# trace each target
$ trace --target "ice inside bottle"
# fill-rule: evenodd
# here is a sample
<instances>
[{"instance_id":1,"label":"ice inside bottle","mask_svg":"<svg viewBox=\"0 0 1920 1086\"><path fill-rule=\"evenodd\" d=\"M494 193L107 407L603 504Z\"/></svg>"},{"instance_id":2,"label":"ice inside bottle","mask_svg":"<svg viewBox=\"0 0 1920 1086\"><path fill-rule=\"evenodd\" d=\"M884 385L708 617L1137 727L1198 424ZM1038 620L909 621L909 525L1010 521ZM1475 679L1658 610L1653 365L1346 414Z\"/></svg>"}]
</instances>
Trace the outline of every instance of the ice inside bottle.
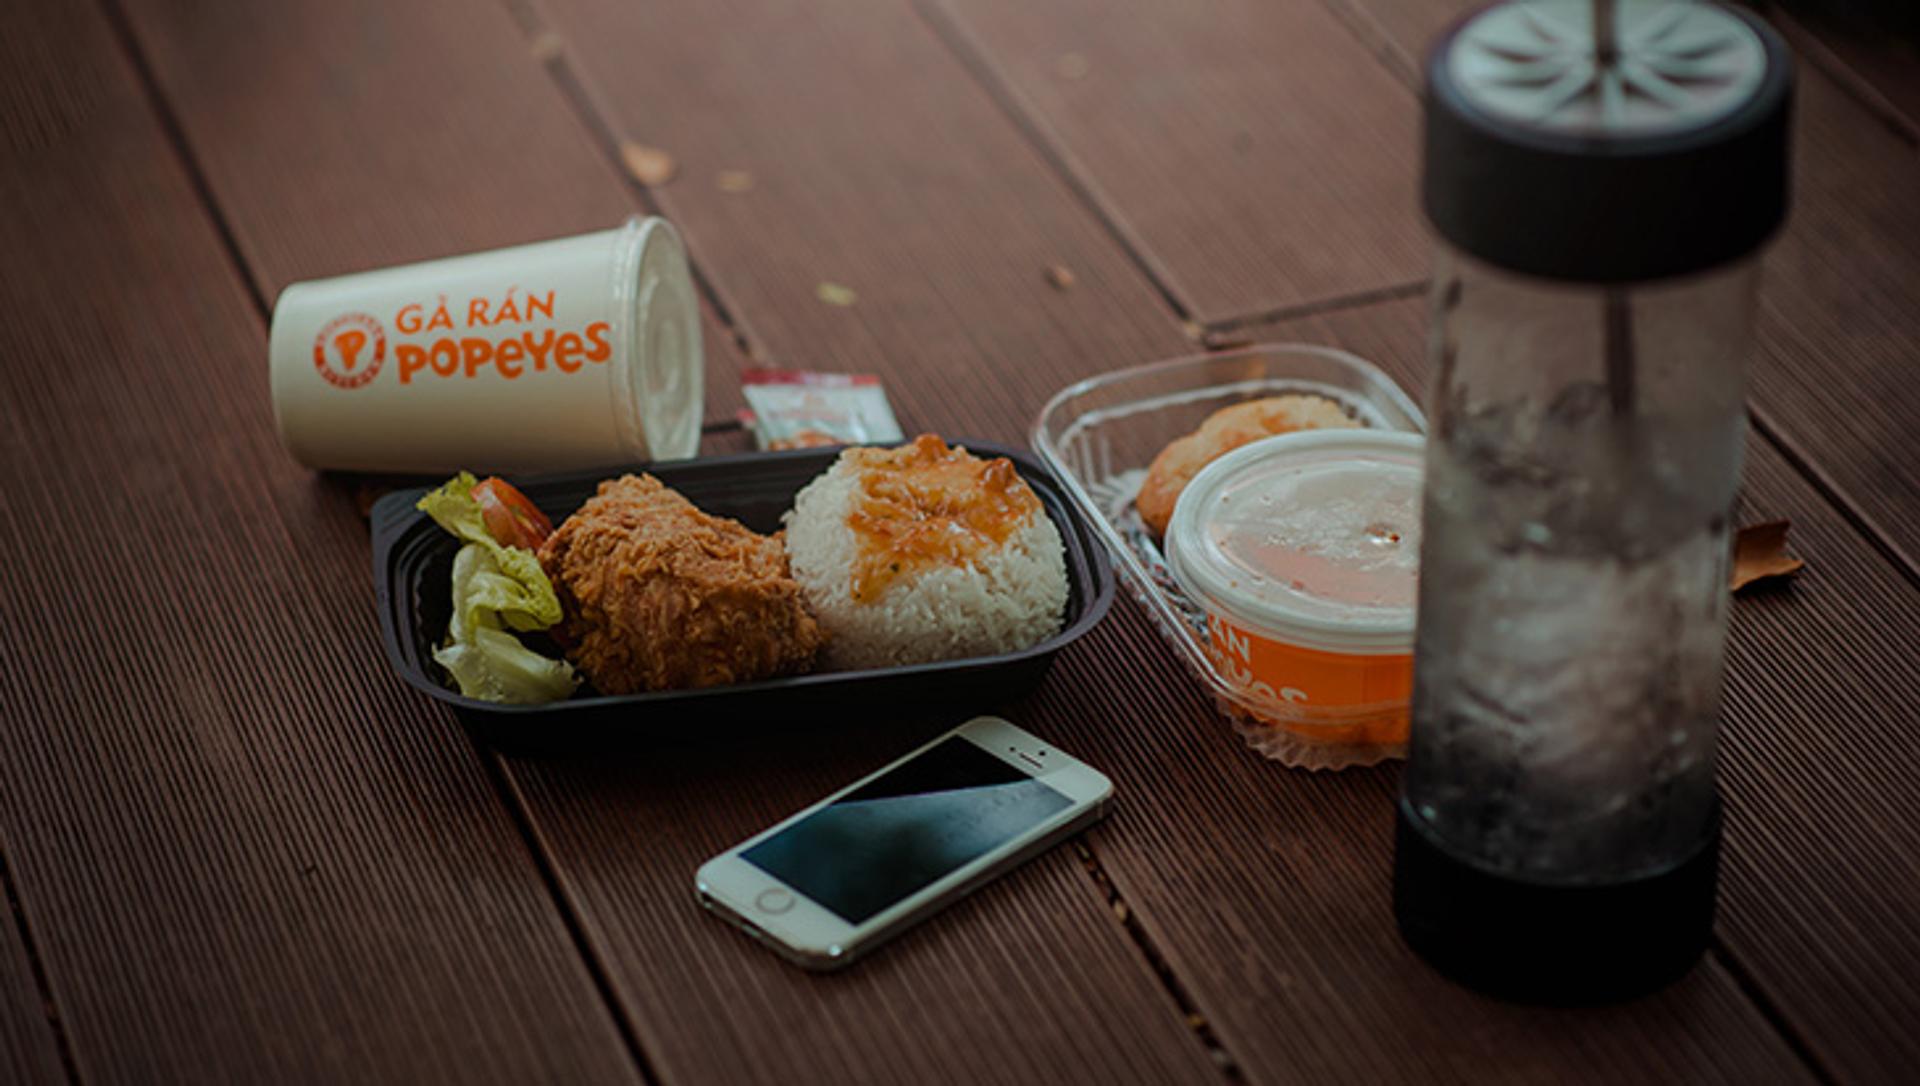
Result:
<instances>
[{"instance_id":1,"label":"ice inside bottle","mask_svg":"<svg viewBox=\"0 0 1920 1086\"><path fill-rule=\"evenodd\" d=\"M1440 42L1430 59L1425 200L1441 242L1432 288L1431 389L1411 747L1399 815L1395 908L1408 942L1446 972L1470 984L1527 999L1602 999L1646 989L1684 971L1704 945L1711 921L1719 825L1714 773L1727 616L1729 535L1745 430L1744 375L1752 344L1757 251L1784 217L1788 60L1779 40L1757 20L1710 4L1541 2L1486 8Z\"/></svg>"}]
</instances>

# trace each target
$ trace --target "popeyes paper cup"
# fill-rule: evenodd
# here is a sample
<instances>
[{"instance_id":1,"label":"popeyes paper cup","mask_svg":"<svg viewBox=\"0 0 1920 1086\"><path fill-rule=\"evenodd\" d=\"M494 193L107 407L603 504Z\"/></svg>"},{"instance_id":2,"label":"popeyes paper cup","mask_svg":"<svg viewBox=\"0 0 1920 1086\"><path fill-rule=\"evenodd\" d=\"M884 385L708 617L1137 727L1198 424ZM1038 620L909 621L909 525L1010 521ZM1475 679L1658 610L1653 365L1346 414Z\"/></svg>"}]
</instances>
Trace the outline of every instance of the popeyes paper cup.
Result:
<instances>
[{"instance_id":1,"label":"popeyes paper cup","mask_svg":"<svg viewBox=\"0 0 1920 1086\"><path fill-rule=\"evenodd\" d=\"M1167 564L1176 584L1206 612L1209 657L1267 734L1265 747L1289 764L1331 768L1401 755L1407 741L1417 587L1423 436L1363 428L1300 431L1256 441L1224 455L1197 474L1180 495L1166 537Z\"/></svg>"},{"instance_id":2,"label":"popeyes paper cup","mask_svg":"<svg viewBox=\"0 0 1920 1086\"><path fill-rule=\"evenodd\" d=\"M290 285L276 302L270 337L271 388L279 434L297 459L311 467L371 471L437 472L554 469L691 456L698 445L703 397L702 347L697 303L681 240L665 219L637 217L604 232Z\"/></svg>"}]
</instances>

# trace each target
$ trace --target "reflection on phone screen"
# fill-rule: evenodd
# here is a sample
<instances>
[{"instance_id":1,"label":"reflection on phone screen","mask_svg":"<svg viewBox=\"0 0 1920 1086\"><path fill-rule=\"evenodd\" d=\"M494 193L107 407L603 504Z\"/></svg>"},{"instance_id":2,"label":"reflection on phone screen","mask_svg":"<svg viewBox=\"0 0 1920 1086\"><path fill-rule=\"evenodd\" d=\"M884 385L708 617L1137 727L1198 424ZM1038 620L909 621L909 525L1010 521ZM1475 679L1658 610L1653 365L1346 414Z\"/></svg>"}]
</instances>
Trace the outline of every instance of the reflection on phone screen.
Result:
<instances>
[{"instance_id":1,"label":"reflection on phone screen","mask_svg":"<svg viewBox=\"0 0 1920 1086\"><path fill-rule=\"evenodd\" d=\"M1072 804L1069 798L962 738L950 737L916 757L742 852L741 857L852 924L859 924L947 874L1028 831Z\"/></svg>"}]
</instances>

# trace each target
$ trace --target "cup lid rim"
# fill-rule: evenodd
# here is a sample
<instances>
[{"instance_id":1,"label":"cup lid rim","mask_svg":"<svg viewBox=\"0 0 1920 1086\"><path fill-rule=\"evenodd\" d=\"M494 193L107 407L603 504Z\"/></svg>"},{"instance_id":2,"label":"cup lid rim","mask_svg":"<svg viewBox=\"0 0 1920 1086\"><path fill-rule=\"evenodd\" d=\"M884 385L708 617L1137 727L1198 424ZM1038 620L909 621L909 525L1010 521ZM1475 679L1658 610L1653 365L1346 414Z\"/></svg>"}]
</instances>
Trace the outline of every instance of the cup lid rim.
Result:
<instances>
[{"instance_id":1,"label":"cup lid rim","mask_svg":"<svg viewBox=\"0 0 1920 1086\"><path fill-rule=\"evenodd\" d=\"M1208 560L1212 549L1201 543L1205 519L1220 491L1252 470L1272 467L1274 462L1333 452L1349 452L1357 460L1391 459L1403 461L1412 453L1416 468L1426 440L1422 434L1366 428L1297 431L1263 438L1237 448L1207 464L1182 490L1165 537L1165 555L1170 573L1182 590L1206 607L1287 642L1334 652L1376 652L1411 649L1416 612L1412 604L1388 617L1345 620L1309 613L1283 603L1285 596L1260 596L1237 583L1241 574Z\"/></svg>"}]
</instances>

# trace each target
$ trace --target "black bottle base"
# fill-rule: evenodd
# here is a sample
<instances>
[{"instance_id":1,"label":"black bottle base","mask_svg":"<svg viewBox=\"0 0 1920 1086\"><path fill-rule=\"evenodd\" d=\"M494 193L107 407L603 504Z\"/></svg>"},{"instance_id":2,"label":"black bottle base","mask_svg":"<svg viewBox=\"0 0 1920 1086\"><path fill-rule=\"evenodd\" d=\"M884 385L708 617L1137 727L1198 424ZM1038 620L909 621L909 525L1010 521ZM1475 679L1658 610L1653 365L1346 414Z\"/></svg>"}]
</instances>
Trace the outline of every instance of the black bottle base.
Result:
<instances>
[{"instance_id":1,"label":"black bottle base","mask_svg":"<svg viewBox=\"0 0 1920 1086\"><path fill-rule=\"evenodd\" d=\"M1401 798L1397 805L1394 911L1404 940L1435 968L1457 982L1501 998L1539 1004L1589 1004L1623 1000L1656 990L1688 972L1710 940L1716 889L1720 826L1717 810L1707 840L1695 854L1666 872L1628 882L1575 886L1531 882L1498 875L1459 861L1433 842Z\"/></svg>"}]
</instances>

